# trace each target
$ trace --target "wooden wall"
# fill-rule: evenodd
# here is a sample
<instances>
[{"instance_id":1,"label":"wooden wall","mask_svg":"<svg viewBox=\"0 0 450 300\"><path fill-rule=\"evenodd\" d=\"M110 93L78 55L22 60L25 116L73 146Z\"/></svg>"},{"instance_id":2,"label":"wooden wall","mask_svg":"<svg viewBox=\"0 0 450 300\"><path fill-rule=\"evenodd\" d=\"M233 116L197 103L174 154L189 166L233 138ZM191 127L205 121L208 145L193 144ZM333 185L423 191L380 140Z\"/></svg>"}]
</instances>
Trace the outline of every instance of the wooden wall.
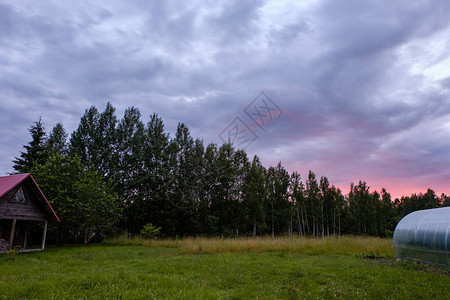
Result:
<instances>
[{"instance_id":1,"label":"wooden wall","mask_svg":"<svg viewBox=\"0 0 450 300\"><path fill-rule=\"evenodd\" d=\"M0 200L0 219L16 219L23 220L44 221L48 219L48 218L41 204L34 193L32 191L26 180L20 184L16 187L3 196ZM10 200L15 194L20 187L22 187L27 203L18 203L10 202Z\"/></svg>"}]
</instances>

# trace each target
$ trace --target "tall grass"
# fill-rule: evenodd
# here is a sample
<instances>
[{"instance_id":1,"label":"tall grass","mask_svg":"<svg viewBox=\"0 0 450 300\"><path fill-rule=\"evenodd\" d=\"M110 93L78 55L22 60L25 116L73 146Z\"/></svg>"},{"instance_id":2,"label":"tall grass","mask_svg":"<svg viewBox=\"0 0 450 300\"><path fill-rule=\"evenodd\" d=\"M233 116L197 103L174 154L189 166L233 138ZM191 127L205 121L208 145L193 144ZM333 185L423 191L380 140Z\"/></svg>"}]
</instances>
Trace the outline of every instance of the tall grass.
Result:
<instances>
[{"instance_id":1,"label":"tall grass","mask_svg":"<svg viewBox=\"0 0 450 300\"><path fill-rule=\"evenodd\" d=\"M123 246L127 245L132 246L146 246L150 245L150 241L138 236L133 237L125 235L122 235L107 239L102 242L102 243L106 245L119 245Z\"/></svg>"},{"instance_id":2,"label":"tall grass","mask_svg":"<svg viewBox=\"0 0 450 300\"><path fill-rule=\"evenodd\" d=\"M134 238L120 237L106 241L107 244L120 245L146 245L158 247L179 248L185 254L205 254L235 252L249 252L254 253L279 251L283 252L313 254L374 254L378 256L394 257L394 252L392 239L369 237L344 236L340 237L327 237L323 238L305 237L278 237L274 238L270 237L244 238L197 238L167 239L148 241L141 238Z\"/></svg>"}]
</instances>

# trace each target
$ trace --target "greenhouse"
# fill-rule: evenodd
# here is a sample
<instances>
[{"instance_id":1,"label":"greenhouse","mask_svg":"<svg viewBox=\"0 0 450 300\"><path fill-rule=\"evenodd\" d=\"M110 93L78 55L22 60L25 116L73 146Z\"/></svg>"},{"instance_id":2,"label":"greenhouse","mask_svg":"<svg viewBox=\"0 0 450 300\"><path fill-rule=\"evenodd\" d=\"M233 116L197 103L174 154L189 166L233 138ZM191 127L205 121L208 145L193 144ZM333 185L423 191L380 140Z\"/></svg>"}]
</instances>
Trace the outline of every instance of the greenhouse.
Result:
<instances>
[{"instance_id":1,"label":"greenhouse","mask_svg":"<svg viewBox=\"0 0 450 300\"><path fill-rule=\"evenodd\" d=\"M417 259L425 262L445 265L449 266L450 232L450 207L432 209L416 211L405 216L398 224L395 230L393 239L396 258L403 259Z\"/></svg>"}]
</instances>

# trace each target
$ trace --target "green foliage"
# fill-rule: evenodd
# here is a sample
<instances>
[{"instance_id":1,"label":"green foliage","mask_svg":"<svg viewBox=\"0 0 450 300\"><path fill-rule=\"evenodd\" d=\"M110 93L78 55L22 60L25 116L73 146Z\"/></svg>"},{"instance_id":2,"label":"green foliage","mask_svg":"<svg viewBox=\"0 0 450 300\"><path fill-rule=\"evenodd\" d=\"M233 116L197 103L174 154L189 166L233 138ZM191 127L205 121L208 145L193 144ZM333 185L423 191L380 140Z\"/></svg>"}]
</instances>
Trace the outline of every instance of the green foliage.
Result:
<instances>
[{"instance_id":1,"label":"green foliage","mask_svg":"<svg viewBox=\"0 0 450 300\"><path fill-rule=\"evenodd\" d=\"M6 254L5 257L7 261L11 261L15 260L15 258L18 254L18 249L12 248L14 249L10 249Z\"/></svg>"},{"instance_id":2,"label":"green foliage","mask_svg":"<svg viewBox=\"0 0 450 300\"><path fill-rule=\"evenodd\" d=\"M416 194L392 201L390 194L384 189L379 192L370 190L365 180L351 185L349 194L345 195L324 176L318 177L310 170L303 183L300 174L294 171L290 177L281 163L266 169L256 155L250 163L246 152L229 143L204 145L202 140L192 137L187 125L180 122L173 137L166 132L163 119L154 113L146 125L141 120L141 114L137 108L131 107L125 110L123 118L119 120L111 103L107 103L104 111L100 112L93 106L86 110L67 145L67 135L61 123L56 124L47 140L41 119L29 129L33 139L14 162L16 171L32 173L44 187L44 192L54 205L63 222L50 228L50 238L59 242L72 241L87 243L93 238L102 237L110 231L125 231L133 235L138 235L143 226L151 221L162 227L160 236L256 236L265 235L338 236L342 234L352 234L378 236L391 236L398 221L407 214L415 210L449 205L450 201L446 195L437 196L431 188L424 194ZM103 212L97 215L95 211Z\"/></svg>"},{"instance_id":3,"label":"green foliage","mask_svg":"<svg viewBox=\"0 0 450 300\"><path fill-rule=\"evenodd\" d=\"M155 226L151 223L147 223L143 228L140 233L147 239L152 239L156 237L159 233L161 229L161 227L157 227Z\"/></svg>"},{"instance_id":4,"label":"green foliage","mask_svg":"<svg viewBox=\"0 0 450 300\"><path fill-rule=\"evenodd\" d=\"M289 200L288 188L289 188L290 179L289 175L279 161L277 167L270 167L267 172L266 182L267 194L266 219L270 221L271 234L273 235L288 231L290 227L290 219L292 215L292 204Z\"/></svg>"},{"instance_id":5,"label":"green foliage","mask_svg":"<svg viewBox=\"0 0 450 300\"><path fill-rule=\"evenodd\" d=\"M136 183L138 182L142 167L140 163L143 159L143 154L145 137L144 126L140 119L140 113L138 109L132 107L125 110L123 119L118 123L117 134L118 143L116 148L117 154L117 159L112 166L113 168L110 172L109 178L115 183L115 189L121 199L125 203L130 203L136 200Z\"/></svg>"},{"instance_id":6,"label":"green foliage","mask_svg":"<svg viewBox=\"0 0 450 300\"><path fill-rule=\"evenodd\" d=\"M154 113L147 125L143 129L135 132L135 145L131 147L130 156L131 162L135 162L131 173L133 177L129 183L124 186L129 196L126 200L124 216L126 228L131 234L138 234L142 227L151 220L156 223L162 225L166 234L175 235L175 219L173 202L169 197L173 190L171 189L173 176L169 176L171 171L170 162L169 136L164 131L164 125L161 118Z\"/></svg>"},{"instance_id":7,"label":"green foliage","mask_svg":"<svg viewBox=\"0 0 450 300\"><path fill-rule=\"evenodd\" d=\"M20 173L25 173L29 172L35 164L42 164L46 162L48 158L48 151L46 145L46 135L43 124L40 117L39 120L29 129L32 139L28 144L29 145L24 145L26 152L21 152L20 157L16 157L13 162L14 164L13 168Z\"/></svg>"},{"instance_id":8,"label":"green foliage","mask_svg":"<svg viewBox=\"0 0 450 300\"><path fill-rule=\"evenodd\" d=\"M95 170L102 175L112 176L111 171L114 171L114 165L118 159L116 150L118 143L116 126L117 122L117 118L115 115L115 108L108 102L104 112L100 113L94 106L86 110L85 113L81 119L79 127L72 133L70 140L70 154L78 156L82 164Z\"/></svg>"},{"instance_id":9,"label":"green foliage","mask_svg":"<svg viewBox=\"0 0 450 300\"><path fill-rule=\"evenodd\" d=\"M307 200L305 217L308 221L306 222L306 226L308 234L311 234L317 236L319 235L318 225L320 209L320 191L318 183L314 173L310 170L308 175L308 179L306 182L306 187L305 192Z\"/></svg>"},{"instance_id":10,"label":"green foliage","mask_svg":"<svg viewBox=\"0 0 450 300\"><path fill-rule=\"evenodd\" d=\"M110 184L103 182L103 178L94 171L84 168L77 157L65 157L55 153L49 160L49 162L43 165L35 165L31 172L57 214L61 221L59 224L50 224L49 231L49 238L55 240L58 244L62 244L66 242L82 242L87 245L94 237L101 237L110 232L114 231L120 217L120 210L116 201L116 196L111 188Z\"/></svg>"},{"instance_id":11,"label":"green foliage","mask_svg":"<svg viewBox=\"0 0 450 300\"><path fill-rule=\"evenodd\" d=\"M66 155L68 150L67 145L67 134L62 124L63 123L57 123L53 129L52 130L46 142L47 147L50 154L53 154Z\"/></svg>"},{"instance_id":12,"label":"green foliage","mask_svg":"<svg viewBox=\"0 0 450 300\"><path fill-rule=\"evenodd\" d=\"M101 237L105 234L113 232L116 225L121 215L116 201L116 197L110 185L102 181L102 177L98 175L95 171L86 170L74 184L74 190L77 196L79 205L77 210L79 214L77 220L78 229L82 232L83 242L86 246L95 236Z\"/></svg>"},{"instance_id":13,"label":"green foliage","mask_svg":"<svg viewBox=\"0 0 450 300\"><path fill-rule=\"evenodd\" d=\"M266 197L266 184L265 173L266 171L259 160L259 158L255 155L248 171L245 176L242 188L243 198L242 206L245 213L246 219L245 217L246 222L245 226L248 228L252 228L252 235L256 237L258 229L260 231L265 229L264 200Z\"/></svg>"}]
</instances>

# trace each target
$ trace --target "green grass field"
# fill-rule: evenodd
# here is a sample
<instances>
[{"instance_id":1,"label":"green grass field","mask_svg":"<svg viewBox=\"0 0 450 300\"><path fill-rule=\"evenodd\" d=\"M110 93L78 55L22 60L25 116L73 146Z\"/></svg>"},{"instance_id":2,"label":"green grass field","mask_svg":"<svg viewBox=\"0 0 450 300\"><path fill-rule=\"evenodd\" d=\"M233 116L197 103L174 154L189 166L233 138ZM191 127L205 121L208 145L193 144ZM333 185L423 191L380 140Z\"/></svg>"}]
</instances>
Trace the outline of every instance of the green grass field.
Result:
<instances>
[{"instance_id":1,"label":"green grass field","mask_svg":"<svg viewBox=\"0 0 450 300\"><path fill-rule=\"evenodd\" d=\"M7 261L4 254L0 256L0 299L27 299L31 298L54 299L101 299L105 298L134 299L239 299L244 298L272 299L276 298L289 299L343 298L348 299L420 299L448 299L450 292L450 276L447 268L426 267L417 263L394 262L392 240L388 239L344 237L324 239L270 238L248 239L200 239L166 240L148 242L138 239L119 238L88 247L76 246L59 248L51 247L40 253L21 253L12 261ZM364 256L376 257L370 259Z\"/></svg>"}]
</instances>

